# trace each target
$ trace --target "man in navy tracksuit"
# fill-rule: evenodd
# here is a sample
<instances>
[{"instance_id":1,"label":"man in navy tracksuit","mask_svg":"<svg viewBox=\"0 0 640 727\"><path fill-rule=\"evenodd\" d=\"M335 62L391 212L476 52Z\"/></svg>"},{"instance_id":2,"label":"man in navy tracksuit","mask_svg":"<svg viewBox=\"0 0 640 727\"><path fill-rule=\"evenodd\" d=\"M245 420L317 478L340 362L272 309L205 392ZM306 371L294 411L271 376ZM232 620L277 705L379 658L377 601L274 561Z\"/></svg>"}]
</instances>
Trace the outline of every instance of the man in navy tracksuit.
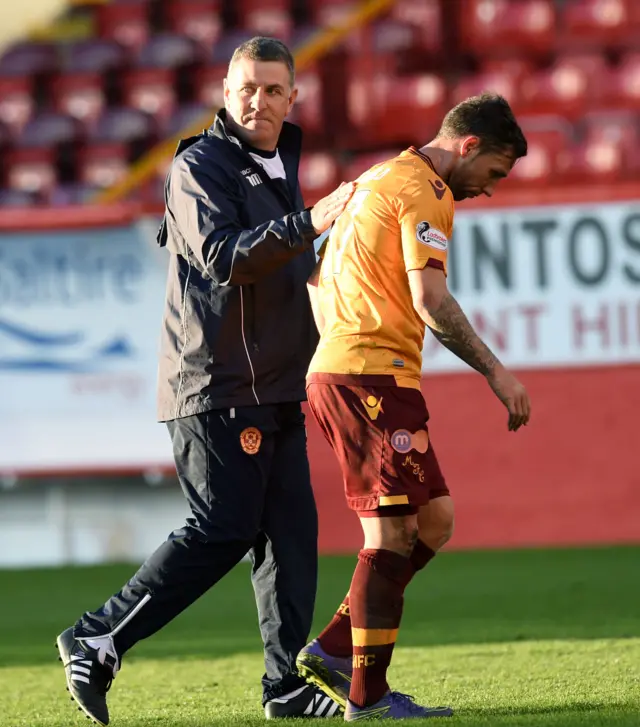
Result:
<instances>
[{"instance_id":1,"label":"man in navy tracksuit","mask_svg":"<svg viewBox=\"0 0 640 727\"><path fill-rule=\"evenodd\" d=\"M353 185L344 185L310 209L304 208L297 177L301 146L301 130L283 121L295 102L293 58L287 48L275 39L255 38L235 51L225 83L225 105L209 131L181 142L167 179L165 216L157 239L170 253L159 372L159 419L168 423L180 483L193 515L156 550L126 585L95 612L88 612L57 638L71 694L87 715L103 726L109 722L106 693L124 655L136 642L156 632L203 594L249 553L265 656L263 702L267 718L286 716L333 716L339 707L296 674L295 656L306 643L311 625L317 580L317 517L307 461L305 422L300 403L305 397L305 374L318 338L305 285L315 263L314 240L331 225L347 204Z\"/></svg>"}]
</instances>

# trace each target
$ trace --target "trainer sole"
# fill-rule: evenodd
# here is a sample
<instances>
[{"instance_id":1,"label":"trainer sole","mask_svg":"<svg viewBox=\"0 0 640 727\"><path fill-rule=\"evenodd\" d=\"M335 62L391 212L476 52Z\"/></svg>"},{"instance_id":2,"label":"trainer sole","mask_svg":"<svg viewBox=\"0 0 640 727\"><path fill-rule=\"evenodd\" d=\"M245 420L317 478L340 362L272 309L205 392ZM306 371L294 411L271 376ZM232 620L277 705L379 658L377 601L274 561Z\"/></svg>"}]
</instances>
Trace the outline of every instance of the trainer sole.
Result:
<instances>
[{"instance_id":1,"label":"trainer sole","mask_svg":"<svg viewBox=\"0 0 640 727\"><path fill-rule=\"evenodd\" d=\"M107 724L101 721L88 711L80 701L74 695L73 686L66 669L65 664L69 663L70 656L64 649L60 641L60 637L58 637L55 644L59 654L59 659L63 664L67 686L67 691L69 692L71 701L75 702L78 706L78 710L84 713L86 717L102 727L107 727Z\"/></svg>"},{"instance_id":2,"label":"trainer sole","mask_svg":"<svg viewBox=\"0 0 640 727\"><path fill-rule=\"evenodd\" d=\"M305 654L298 657L296 664L298 672L307 682L316 686L324 693L332 699L340 704L343 709L346 708L347 699L338 692L334 690L329 683L330 677L327 669L314 663L305 662Z\"/></svg>"}]
</instances>

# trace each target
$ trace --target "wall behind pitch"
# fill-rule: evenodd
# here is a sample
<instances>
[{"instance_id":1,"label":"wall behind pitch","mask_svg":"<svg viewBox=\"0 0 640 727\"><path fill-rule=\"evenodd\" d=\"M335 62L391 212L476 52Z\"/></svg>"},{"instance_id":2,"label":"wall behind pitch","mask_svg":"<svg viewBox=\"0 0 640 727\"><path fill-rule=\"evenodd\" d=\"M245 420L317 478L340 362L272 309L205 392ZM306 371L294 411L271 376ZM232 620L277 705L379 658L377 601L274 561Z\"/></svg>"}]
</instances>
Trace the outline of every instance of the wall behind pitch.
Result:
<instances>
[{"instance_id":1,"label":"wall behind pitch","mask_svg":"<svg viewBox=\"0 0 640 727\"><path fill-rule=\"evenodd\" d=\"M534 416L524 432L508 433L505 412L478 375L466 373L456 359L426 338L424 390L432 416L431 434L457 506L457 529L450 547L474 547L640 541L639 435L635 417L640 405L640 205L622 202L476 210L471 203L457 218L450 268L450 285L480 332L507 365L519 370L532 395ZM166 255L152 243L158 222L121 214L121 209L86 209L62 219L57 211L32 212L20 221L1 217L0 266L0 476L18 489L0 508L3 531L22 534L39 509L50 530L34 528L28 551L8 537L0 544L0 563L80 562L122 557L121 544L138 561L183 518L184 504L177 488L157 497L147 492L127 493L127 512L148 522L144 540L123 536L123 527L108 491L94 491L88 498L99 522L101 537L58 495L50 509L21 489L22 477L74 476L172 471L171 447L164 427L155 423L157 345L164 294ZM321 547L324 552L356 551L361 541L359 522L346 510L334 457L309 419L309 444L320 513Z\"/></svg>"}]
</instances>

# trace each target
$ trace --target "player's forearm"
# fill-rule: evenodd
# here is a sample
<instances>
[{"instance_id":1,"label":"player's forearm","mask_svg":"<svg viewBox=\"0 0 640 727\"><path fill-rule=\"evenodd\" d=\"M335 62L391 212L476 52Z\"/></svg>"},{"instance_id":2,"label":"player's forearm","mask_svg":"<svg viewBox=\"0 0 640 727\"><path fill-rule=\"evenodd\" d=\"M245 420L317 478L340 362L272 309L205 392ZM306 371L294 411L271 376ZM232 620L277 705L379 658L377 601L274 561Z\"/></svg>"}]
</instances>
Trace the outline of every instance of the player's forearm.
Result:
<instances>
[{"instance_id":1,"label":"player's forearm","mask_svg":"<svg viewBox=\"0 0 640 727\"><path fill-rule=\"evenodd\" d=\"M476 333L466 316L453 296L447 291L438 302L424 307L421 316L436 338L449 350L468 365L486 377L490 376L501 364L497 358Z\"/></svg>"}]
</instances>

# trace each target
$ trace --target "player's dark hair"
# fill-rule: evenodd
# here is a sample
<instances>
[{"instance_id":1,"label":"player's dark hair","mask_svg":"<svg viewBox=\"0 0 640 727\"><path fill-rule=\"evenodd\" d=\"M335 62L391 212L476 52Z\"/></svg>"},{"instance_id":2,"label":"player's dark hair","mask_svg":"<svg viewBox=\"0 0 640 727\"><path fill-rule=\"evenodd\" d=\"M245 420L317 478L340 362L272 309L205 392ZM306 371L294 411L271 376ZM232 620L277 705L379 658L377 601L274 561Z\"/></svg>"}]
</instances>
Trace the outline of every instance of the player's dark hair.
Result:
<instances>
[{"instance_id":1,"label":"player's dark hair","mask_svg":"<svg viewBox=\"0 0 640 727\"><path fill-rule=\"evenodd\" d=\"M258 36L246 41L236 48L229 63L230 68L237 60L244 59L267 62L269 61L285 63L289 71L290 83L292 89L295 83L295 68L294 59L288 47L281 41L275 38Z\"/></svg>"},{"instance_id":2,"label":"player's dark hair","mask_svg":"<svg viewBox=\"0 0 640 727\"><path fill-rule=\"evenodd\" d=\"M449 111L445 117L438 134L439 138L458 138L471 135L476 136L480 139L480 151L485 152L511 150L516 160L527 155L527 141L506 99L500 95L489 93L484 93L466 99Z\"/></svg>"}]
</instances>

